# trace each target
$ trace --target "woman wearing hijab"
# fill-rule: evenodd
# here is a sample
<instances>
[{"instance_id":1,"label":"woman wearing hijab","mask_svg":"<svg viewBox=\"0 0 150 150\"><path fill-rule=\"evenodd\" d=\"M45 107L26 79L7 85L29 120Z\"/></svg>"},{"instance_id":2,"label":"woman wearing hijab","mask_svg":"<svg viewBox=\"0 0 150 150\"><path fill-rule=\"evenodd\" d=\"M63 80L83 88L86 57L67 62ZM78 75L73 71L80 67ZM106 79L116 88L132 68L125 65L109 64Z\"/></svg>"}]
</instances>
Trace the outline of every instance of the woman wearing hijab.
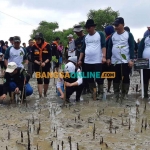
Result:
<instances>
[{"instance_id":1,"label":"woman wearing hijab","mask_svg":"<svg viewBox=\"0 0 150 150\"><path fill-rule=\"evenodd\" d=\"M43 71L47 76L47 74L50 70L51 53L50 45L46 42L44 40L43 34L41 33L37 33L35 37L35 39L36 43L33 45L32 50L31 58L32 58L34 65L34 69L35 73L38 72L40 72L42 75ZM42 97L43 85L43 80L44 82L44 97L48 96L47 95L47 92L50 80L49 78L37 78L38 90L40 99Z\"/></svg>"}]
</instances>

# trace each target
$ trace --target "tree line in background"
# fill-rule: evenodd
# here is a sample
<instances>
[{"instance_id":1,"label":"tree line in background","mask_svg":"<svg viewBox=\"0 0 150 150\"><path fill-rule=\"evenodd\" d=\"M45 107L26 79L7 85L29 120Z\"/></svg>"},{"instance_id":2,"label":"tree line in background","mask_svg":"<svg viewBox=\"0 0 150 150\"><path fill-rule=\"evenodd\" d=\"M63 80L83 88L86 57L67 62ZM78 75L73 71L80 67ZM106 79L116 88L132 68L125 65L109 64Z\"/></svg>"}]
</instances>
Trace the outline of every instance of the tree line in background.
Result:
<instances>
[{"instance_id":1,"label":"tree line in background","mask_svg":"<svg viewBox=\"0 0 150 150\"><path fill-rule=\"evenodd\" d=\"M41 21L39 24L38 28L32 31L32 33L30 37L33 38L37 32L39 32L43 33L45 40L50 43L57 37L59 37L64 46L66 46L68 42L67 36L70 34L74 34L73 29L74 28L70 28L62 31L57 31L55 30L59 28L59 24L57 22L53 22ZM119 16L119 11L115 11L110 7L109 7L105 9L94 10L90 10L88 14L87 15L87 19L93 19L97 25L96 27L97 31L104 31L104 27L109 24L110 25L114 22L115 18ZM84 27L85 23L84 21L83 21L78 23ZM73 37L76 38L76 35ZM86 29L85 32L86 34Z\"/></svg>"}]
</instances>

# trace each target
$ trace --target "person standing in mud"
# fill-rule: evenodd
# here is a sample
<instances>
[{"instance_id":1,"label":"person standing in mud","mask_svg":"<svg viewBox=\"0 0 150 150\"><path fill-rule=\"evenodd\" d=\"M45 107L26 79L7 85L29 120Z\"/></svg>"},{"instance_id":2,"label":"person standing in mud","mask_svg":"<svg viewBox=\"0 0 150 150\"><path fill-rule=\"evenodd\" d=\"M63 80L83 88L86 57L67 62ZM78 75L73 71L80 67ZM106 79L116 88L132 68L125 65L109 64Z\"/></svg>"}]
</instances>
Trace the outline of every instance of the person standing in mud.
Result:
<instances>
[{"instance_id":1,"label":"person standing in mud","mask_svg":"<svg viewBox=\"0 0 150 150\"><path fill-rule=\"evenodd\" d=\"M31 78L34 72L34 67L31 57L32 51L32 47L34 44L33 40L31 38L29 41L29 46L26 48L28 61L29 61L28 66L28 73L30 74Z\"/></svg>"},{"instance_id":2,"label":"person standing in mud","mask_svg":"<svg viewBox=\"0 0 150 150\"><path fill-rule=\"evenodd\" d=\"M27 64L28 63L27 58L27 54L26 50L22 47L20 46L21 40L19 36L15 36L13 39L13 46L10 47L6 50L4 58L4 61L6 68L9 62L14 62L16 63L18 67L23 68L24 68L24 64Z\"/></svg>"},{"instance_id":3,"label":"person standing in mud","mask_svg":"<svg viewBox=\"0 0 150 150\"><path fill-rule=\"evenodd\" d=\"M81 25L75 25L73 30L76 34L78 37L75 41L76 52L77 60L78 60L80 56L80 52L83 44L83 42L85 35L83 32L83 29ZM85 94L90 93L88 81L85 79L83 79L83 86L84 86L82 94L84 95ZM85 69L84 58L83 56L82 63L82 72L85 72Z\"/></svg>"},{"instance_id":4,"label":"person standing in mud","mask_svg":"<svg viewBox=\"0 0 150 150\"><path fill-rule=\"evenodd\" d=\"M59 69L59 56L60 56L58 48L60 40L60 39L61 38L57 37L56 36L55 41L52 42L51 47L52 52L52 56L55 56L57 60L57 62L54 62L54 66L53 71L55 71L55 68L58 73Z\"/></svg>"},{"instance_id":5,"label":"person standing in mud","mask_svg":"<svg viewBox=\"0 0 150 150\"><path fill-rule=\"evenodd\" d=\"M33 45L32 50L31 58L34 64L34 71L36 72L45 73L47 77L47 74L50 70L51 53L50 45L46 42L44 40L43 34L41 33L36 33L35 38L36 43ZM39 78L37 78L37 82L38 86L39 97L42 98L43 86L43 80L44 82L44 97L48 96L47 95L47 92L50 80L49 78L43 78L45 79Z\"/></svg>"},{"instance_id":6,"label":"person standing in mud","mask_svg":"<svg viewBox=\"0 0 150 150\"><path fill-rule=\"evenodd\" d=\"M119 100L120 86L120 81L122 81L122 99L126 99L126 95L129 90L129 86L130 80L129 76L131 68L133 67L134 61L133 62L134 56L134 39L132 34L131 33L124 30L124 19L121 17L117 17L119 18L116 18L114 23L113 24L115 27L116 32L110 37L107 56L107 61L108 65L112 64L112 71L116 73L116 77L113 80L113 86L115 97L117 101Z\"/></svg>"},{"instance_id":7,"label":"person standing in mud","mask_svg":"<svg viewBox=\"0 0 150 150\"><path fill-rule=\"evenodd\" d=\"M144 98L148 98L148 91L150 76L150 36L146 36L148 37L144 37L141 41L139 45L138 54L138 58L145 58L149 59L149 68L147 69L143 69L143 73L144 87Z\"/></svg>"},{"instance_id":8,"label":"person standing in mud","mask_svg":"<svg viewBox=\"0 0 150 150\"><path fill-rule=\"evenodd\" d=\"M106 53L105 38L104 34L101 32L97 32L95 29L96 25L92 19L88 19L90 20L87 20L85 27L88 33L89 34L85 36L81 52L80 51L80 56L78 61L78 65L80 65L82 64L82 60L85 55L85 59L84 60L86 73L101 73L102 71L102 63L105 63L106 61ZM96 81L98 84L98 94L97 96L96 84L93 77L89 78L88 77L88 81L90 89L92 92L94 101L95 100L101 100L103 97L103 80L99 77L95 77Z\"/></svg>"},{"instance_id":9,"label":"person standing in mud","mask_svg":"<svg viewBox=\"0 0 150 150\"><path fill-rule=\"evenodd\" d=\"M74 56L75 56L75 40L73 39L73 35L71 34L70 33L67 37L69 41L68 52L68 58Z\"/></svg>"},{"instance_id":10,"label":"person standing in mud","mask_svg":"<svg viewBox=\"0 0 150 150\"><path fill-rule=\"evenodd\" d=\"M111 36L115 31L113 26L109 25L105 27L106 41L106 58L107 56L108 44ZM108 63L104 63L102 66L102 72L110 72L111 71L111 67L106 64ZM110 91L112 79L107 79L108 83L108 87L107 92L112 93Z\"/></svg>"}]
</instances>

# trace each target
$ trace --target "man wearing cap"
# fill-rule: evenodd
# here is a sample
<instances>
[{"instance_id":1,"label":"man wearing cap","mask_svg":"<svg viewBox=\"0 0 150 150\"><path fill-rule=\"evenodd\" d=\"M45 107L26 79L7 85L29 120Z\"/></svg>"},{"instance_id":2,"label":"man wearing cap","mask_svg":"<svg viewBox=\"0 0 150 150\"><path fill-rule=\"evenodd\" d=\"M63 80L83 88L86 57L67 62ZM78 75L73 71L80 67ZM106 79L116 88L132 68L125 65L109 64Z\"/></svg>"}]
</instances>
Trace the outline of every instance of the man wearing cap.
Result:
<instances>
[{"instance_id":1,"label":"man wearing cap","mask_svg":"<svg viewBox=\"0 0 150 150\"><path fill-rule=\"evenodd\" d=\"M68 55L68 58L74 56L75 56L75 42L73 38L73 35L71 34L67 36L69 41Z\"/></svg>"},{"instance_id":2,"label":"man wearing cap","mask_svg":"<svg viewBox=\"0 0 150 150\"><path fill-rule=\"evenodd\" d=\"M33 46L32 48L32 52L31 57L32 61L34 64L34 71L36 72L40 72L41 74L45 73L46 75L50 70L51 53L51 50L50 45L46 42L45 41L42 33L36 33L35 38L34 38L36 42ZM47 95L47 92L50 80L49 78L43 78L45 79L39 78L37 78L37 82L38 86L39 97L42 98L43 86L44 88L44 97L48 96ZM44 82L44 87L43 84L43 80Z\"/></svg>"},{"instance_id":3,"label":"man wearing cap","mask_svg":"<svg viewBox=\"0 0 150 150\"><path fill-rule=\"evenodd\" d=\"M4 60L5 58L5 64L6 68L9 62L14 62L16 63L18 67L23 68L24 68L24 65L22 64L27 64L27 55L26 50L22 47L20 46L21 40L19 36L15 36L13 39L14 41L14 45L10 47L6 50Z\"/></svg>"},{"instance_id":4,"label":"man wearing cap","mask_svg":"<svg viewBox=\"0 0 150 150\"><path fill-rule=\"evenodd\" d=\"M76 52L77 60L78 60L80 56L80 52L83 44L83 42L85 35L83 32L83 29L81 25L79 24L80 25L75 25L73 30L76 34L78 37L75 41ZM85 94L90 92L88 83L86 79L84 77L83 82L84 89L83 87L83 93L81 94ZM83 56L82 63L82 72L85 72L85 69L84 58Z\"/></svg>"},{"instance_id":5,"label":"man wearing cap","mask_svg":"<svg viewBox=\"0 0 150 150\"><path fill-rule=\"evenodd\" d=\"M57 93L60 98L64 99L64 82L65 80L66 94L66 102L70 102L69 97L70 99L70 96L74 93L72 92L76 92L76 102L79 102L83 87L82 84L82 75L80 75L81 71L77 66L76 63L77 65L77 56L71 56L73 57L69 57L67 64L65 66L65 71L66 73L70 73L70 78L65 79L61 78L57 81L57 86L56 84L57 89ZM75 72L75 76L74 74Z\"/></svg>"},{"instance_id":6,"label":"man wearing cap","mask_svg":"<svg viewBox=\"0 0 150 150\"><path fill-rule=\"evenodd\" d=\"M109 41L108 50L107 61L108 65L112 64L112 71L116 72L116 76L113 80L113 85L115 97L117 101L119 100L120 86L120 81L122 81L122 99L124 99L129 89L130 78L129 77L130 71L133 65L134 53L134 47L135 47L133 35L131 33L124 30L124 19L121 17L117 17L119 18L116 18L114 23L113 24L115 27L116 32L111 36Z\"/></svg>"},{"instance_id":7,"label":"man wearing cap","mask_svg":"<svg viewBox=\"0 0 150 150\"><path fill-rule=\"evenodd\" d=\"M13 94L16 93L14 94L19 94L21 90L22 93L24 86L24 81L25 83L25 88L26 96L30 96L33 92L33 90L29 83L28 84L30 77L26 72L24 69L20 68L18 68L17 64L14 62L9 62L7 67L6 72L4 76L4 81L5 81L3 86L4 90L4 91L11 92L11 100L13 100L14 96ZM5 93L6 95L6 92Z\"/></svg>"},{"instance_id":8,"label":"man wearing cap","mask_svg":"<svg viewBox=\"0 0 150 150\"><path fill-rule=\"evenodd\" d=\"M87 20L85 27L88 33L85 37L84 40L78 63L80 66L82 63L83 56L85 56L84 62L85 64L85 69L87 73L97 73L95 72L101 73L102 69L102 63L105 63L106 61L106 53L105 38L104 34L101 32L97 32L95 29L96 25L92 19L88 19L90 20ZM93 99L96 100L97 91L96 90L96 84L94 80L94 78L88 78L88 82L92 93L93 95ZM98 84L98 94L97 98L98 100L102 99L103 95L103 81L102 79L97 77L96 80L96 81Z\"/></svg>"}]
</instances>

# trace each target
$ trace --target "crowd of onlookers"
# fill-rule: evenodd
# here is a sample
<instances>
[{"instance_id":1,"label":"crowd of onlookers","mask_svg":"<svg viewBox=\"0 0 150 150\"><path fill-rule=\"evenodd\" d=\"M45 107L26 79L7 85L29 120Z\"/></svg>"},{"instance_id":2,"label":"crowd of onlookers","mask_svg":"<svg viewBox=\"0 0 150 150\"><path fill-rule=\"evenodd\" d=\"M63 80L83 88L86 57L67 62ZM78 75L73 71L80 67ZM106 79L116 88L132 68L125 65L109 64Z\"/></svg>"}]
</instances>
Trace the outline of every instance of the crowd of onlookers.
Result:
<instances>
[{"instance_id":1,"label":"crowd of onlookers","mask_svg":"<svg viewBox=\"0 0 150 150\"><path fill-rule=\"evenodd\" d=\"M21 47L21 38L18 36L10 37L9 41L10 45L8 47L8 42L0 41L0 56L1 74L4 75L4 84L0 85L1 91L0 95L2 100L4 100L8 92L12 101L15 94L19 95L19 98L25 99L25 97L32 94L33 90L29 83L30 78L32 77L34 72L46 73L47 74L53 66L53 71L59 72L61 68L62 63L66 63L63 69L65 72L80 74L74 78L66 78L64 79L60 77L57 82L57 91L59 96L69 102L69 99L72 93L76 91L76 101L80 101L81 94L90 94L94 100L100 100L103 98L104 88L104 81L101 77L81 77L81 73L84 72L84 75L87 76L89 72L115 72L117 76L113 79L108 79L108 85L107 92L110 92L110 88L113 81L113 89L116 100L123 99L127 99L130 83L130 75L135 59L141 58L150 59L150 26L144 34L144 37L136 42L129 28L124 26L124 19L121 17L117 17L114 21L113 25L107 25L104 30L104 32L100 31L96 31L96 25L92 19L87 20L85 27L87 35L84 34L84 28L80 25L75 25L73 30L79 38L74 39L72 34L70 34L65 38L68 38L68 45L65 47L58 36L50 43L46 42L42 33L36 33L34 39L30 39L28 47L24 42ZM46 78L37 78L37 86L40 98L44 95L46 98L49 85L50 79L45 77ZM150 75L150 69L144 69L143 75L144 77L144 97L148 99L148 87ZM122 93L120 98L120 92Z\"/></svg>"}]
</instances>

